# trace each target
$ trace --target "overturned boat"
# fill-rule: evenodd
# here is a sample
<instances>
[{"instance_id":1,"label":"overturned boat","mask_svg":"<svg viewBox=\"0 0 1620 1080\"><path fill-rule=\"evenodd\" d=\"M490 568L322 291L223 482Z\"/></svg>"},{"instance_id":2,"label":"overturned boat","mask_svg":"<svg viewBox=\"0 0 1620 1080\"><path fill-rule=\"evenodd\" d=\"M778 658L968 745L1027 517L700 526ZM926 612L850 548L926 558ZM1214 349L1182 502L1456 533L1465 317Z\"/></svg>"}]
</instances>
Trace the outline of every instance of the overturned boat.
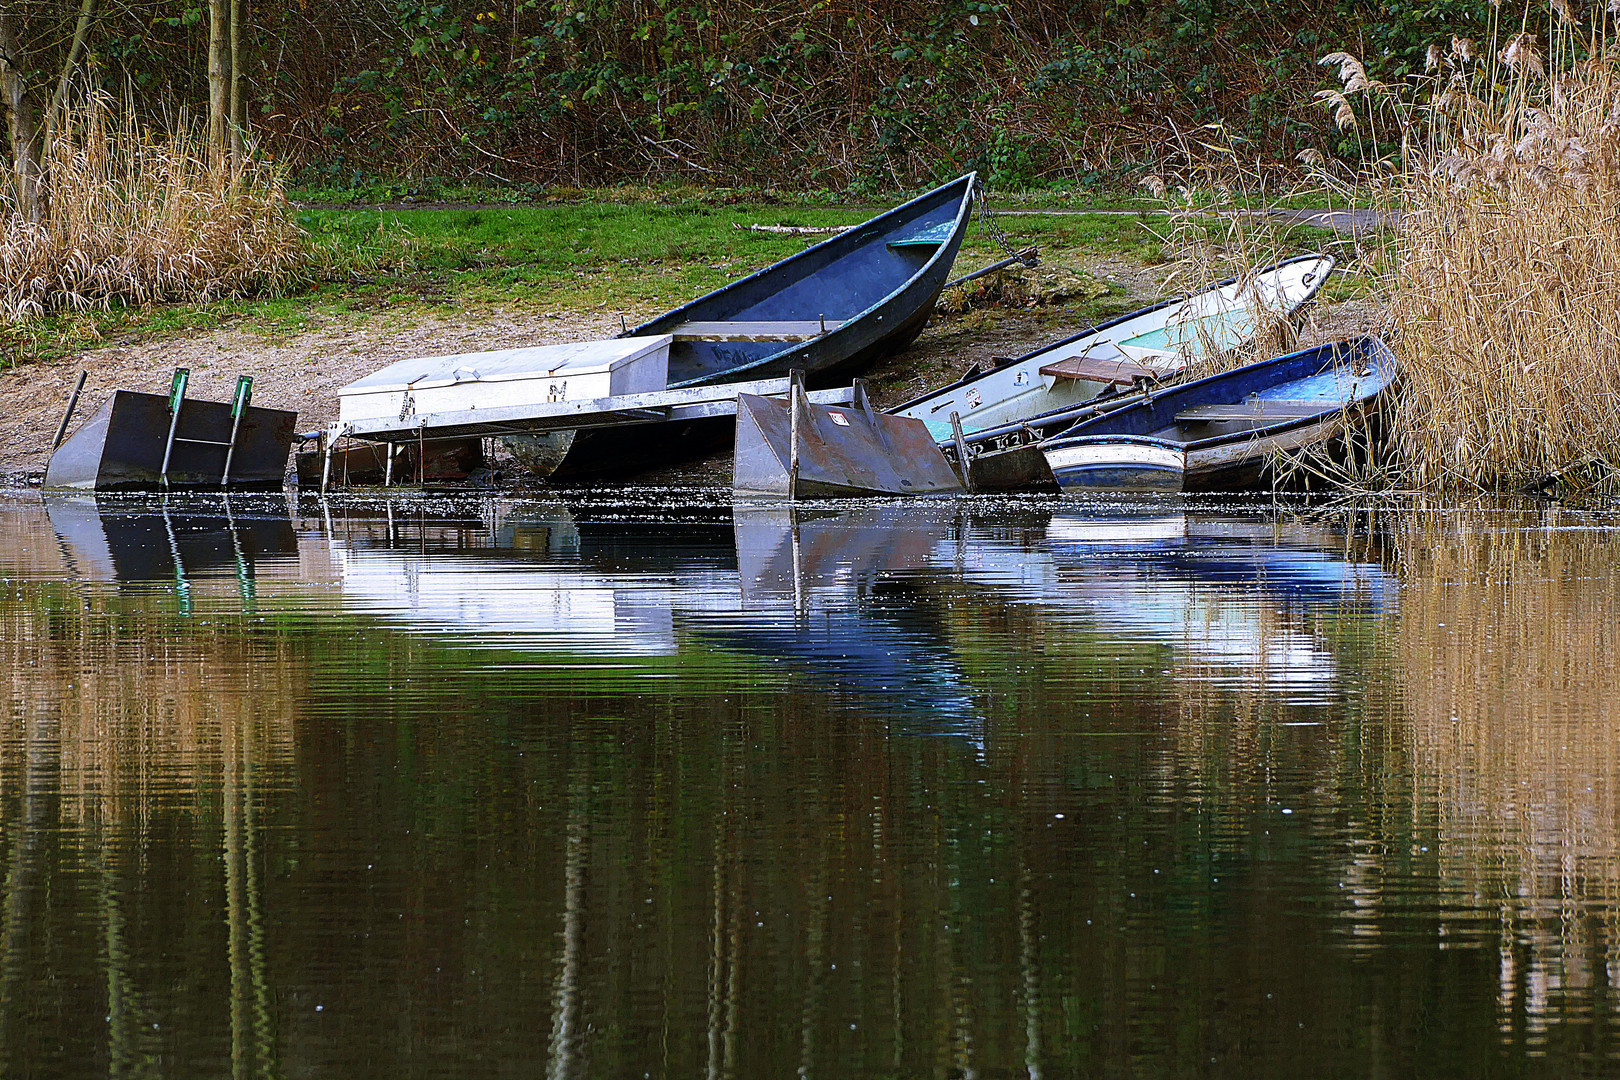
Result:
<instances>
[{"instance_id":1,"label":"overturned boat","mask_svg":"<svg viewBox=\"0 0 1620 1080\"><path fill-rule=\"evenodd\" d=\"M976 177L970 173L852 229L625 332L624 338L669 338L665 389L673 390L785 377L792 370L803 371L812 386L827 386L908 345L922 330L949 275L970 217ZM514 435L506 443L533 472L562 479L623 475L724 448L734 431L728 418Z\"/></svg>"},{"instance_id":2,"label":"overturned boat","mask_svg":"<svg viewBox=\"0 0 1620 1080\"><path fill-rule=\"evenodd\" d=\"M862 381L855 381L853 409L812 403L795 379L787 399L745 394L738 397L733 483L735 494L792 499L876 495L926 495L961 491L962 484L921 421L879 413L870 406Z\"/></svg>"},{"instance_id":3,"label":"overturned boat","mask_svg":"<svg viewBox=\"0 0 1620 1080\"><path fill-rule=\"evenodd\" d=\"M1066 490L1183 491L1241 491L1274 484L1286 473L1288 463L1310 452L1329 454L1358 418L1388 390L1396 375L1395 359L1387 345L1377 338L1367 337L1311 348L1164 390L1131 406L1080 423L1041 446L1056 482Z\"/></svg>"},{"instance_id":4,"label":"overturned boat","mask_svg":"<svg viewBox=\"0 0 1620 1080\"><path fill-rule=\"evenodd\" d=\"M120 389L114 391L100 410L57 447L47 465L43 481L45 488L89 490L242 489L280 489L284 484L298 413L251 406L252 378L240 377L231 402L188 399L189 369L177 369L168 396ZM60 430L65 433L72 407Z\"/></svg>"},{"instance_id":5,"label":"overturned boat","mask_svg":"<svg viewBox=\"0 0 1620 1080\"><path fill-rule=\"evenodd\" d=\"M1002 363L987 371L972 369L960 380L890 411L926 422L936 439L966 460L959 462L974 490L1013 490L1054 486L1036 443L1073 425L1077 420L1129 404L1145 388L1195 372L1198 364L1244 347L1269 330L1290 324L1317 294L1336 264L1330 255L1318 254L1295 258L1117 318Z\"/></svg>"}]
</instances>

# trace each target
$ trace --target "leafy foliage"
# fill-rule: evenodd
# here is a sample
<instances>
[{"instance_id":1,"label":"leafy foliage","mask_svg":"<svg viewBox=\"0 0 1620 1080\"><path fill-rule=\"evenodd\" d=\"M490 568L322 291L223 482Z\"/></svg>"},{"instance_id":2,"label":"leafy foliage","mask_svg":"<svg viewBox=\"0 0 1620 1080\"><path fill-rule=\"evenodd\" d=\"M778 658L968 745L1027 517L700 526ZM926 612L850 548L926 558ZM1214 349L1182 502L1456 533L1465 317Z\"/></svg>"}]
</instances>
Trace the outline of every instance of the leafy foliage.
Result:
<instances>
[{"instance_id":1,"label":"leafy foliage","mask_svg":"<svg viewBox=\"0 0 1620 1080\"><path fill-rule=\"evenodd\" d=\"M1429 43L1484 26L1488 0L1341 0L1334 4L1248 0L1079 0L941 0L927 5L855 0L266 0L257 4L249 73L256 130L299 166L303 183L344 187L402 178L587 184L667 178L847 189L912 187L974 166L1000 187L1095 187L1212 153L1187 134L1217 122L1226 138L1219 152L1252 164L1288 162L1304 146L1332 145L1328 122L1309 101L1322 76L1312 63L1326 42L1353 40L1387 78L1419 70ZM200 99L198 4L133 3L107 9L92 47L109 90L130 86L153 112Z\"/></svg>"}]
</instances>

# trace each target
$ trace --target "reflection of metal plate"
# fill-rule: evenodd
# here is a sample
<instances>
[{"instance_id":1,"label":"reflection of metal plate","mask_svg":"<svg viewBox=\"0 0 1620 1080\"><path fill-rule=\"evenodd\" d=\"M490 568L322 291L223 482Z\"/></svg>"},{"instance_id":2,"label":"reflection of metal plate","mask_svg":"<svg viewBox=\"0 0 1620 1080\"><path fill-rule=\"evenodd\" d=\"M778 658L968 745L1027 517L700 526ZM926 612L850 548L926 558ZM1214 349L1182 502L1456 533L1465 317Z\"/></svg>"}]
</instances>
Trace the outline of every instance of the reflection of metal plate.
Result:
<instances>
[{"instance_id":1,"label":"reflection of metal plate","mask_svg":"<svg viewBox=\"0 0 1620 1080\"><path fill-rule=\"evenodd\" d=\"M927 568L931 553L947 532L945 524L909 512L906 506L864 506L830 513L798 510L788 506L760 508L739 504L733 513L740 584L744 606L795 599L807 589L874 580L886 574Z\"/></svg>"},{"instance_id":2,"label":"reflection of metal plate","mask_svg":"<svg viewBox=\"0 0 1620 1080\"><path fill-rule=\"evenodd\" d=\"M1048 524L1047 537L1050 542L1111 546L1148 546L1181 541L1186 537L1187 523L1184 514L1174 514L1142 518L1108 517L1074 517L1054 515Z\"/></svg>"}]
</instances>

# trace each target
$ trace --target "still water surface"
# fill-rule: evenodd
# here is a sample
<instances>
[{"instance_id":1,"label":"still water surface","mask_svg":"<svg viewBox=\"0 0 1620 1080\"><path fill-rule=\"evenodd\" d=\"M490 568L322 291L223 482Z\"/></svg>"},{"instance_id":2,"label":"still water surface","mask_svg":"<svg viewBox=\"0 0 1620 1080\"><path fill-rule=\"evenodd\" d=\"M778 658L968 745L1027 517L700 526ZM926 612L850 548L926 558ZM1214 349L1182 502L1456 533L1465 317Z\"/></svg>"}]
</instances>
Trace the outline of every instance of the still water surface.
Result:
<instances>
[{"instance_id":1,"label":"still water surface","mask_svg":"<svg viewBox=\"0 0 1620 1080\"><path fill-rule=\"evenodd\" d=\"M681 1077L1614 1076L1620 980L1620 515L1521 507L1342 510L1172 502L1118 505L1052 499L737 509L719 494L651 492L545 500L0 497L0 1068L4 1076Z\"/></svg>"}]
</instances>

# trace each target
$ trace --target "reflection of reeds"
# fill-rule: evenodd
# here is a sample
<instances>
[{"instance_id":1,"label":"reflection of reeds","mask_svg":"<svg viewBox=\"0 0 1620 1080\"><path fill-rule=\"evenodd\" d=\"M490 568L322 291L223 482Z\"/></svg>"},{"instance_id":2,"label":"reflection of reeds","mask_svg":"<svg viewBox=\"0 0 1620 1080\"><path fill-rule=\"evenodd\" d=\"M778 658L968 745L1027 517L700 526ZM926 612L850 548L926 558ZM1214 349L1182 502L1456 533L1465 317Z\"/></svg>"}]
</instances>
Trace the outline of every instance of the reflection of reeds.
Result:
<instances>
[{"instance_id":1,"label":"reflection of reeds","mask_svg":"<svg viewBox=\"0 0 1620 1080\"><path fill-rule=\"evenodd\" d=\"M259 770L282 768L292 761L292 716L305 691L306 670L291 644L274 639L249 640L222 606L217 617L176 615L176 594L163 590L142 591L73 580L72 559L57 542L43 513L11 505L0 518L0 543L8 551L2 567L24 581L0 606L0 700L13 706L0 713L0 775L19 767L7 758L7 747L27 747L29 718L45 707L53 712L53 741L59 746L62 816L70 821L144 821L158 802L186 811L216 808L228 767L247 753ZM237 580L217 582L233 604L243 604ZM212 582L205 597L192 592L198 600L213 608Z\"/></svg>"},{"instance_id":2,"label":"reflection of reeds","mask_svg":"<svg viewBox=\"0 0 1620 1080\"><path fill-rule=\"evenodd\" d=\"M1500 1006L1506 1018L1523 1009L1530 1036L1547 1019L1549 991L1580 992L1620 965L1620 940L1613 932L1593 936L1592 910L1611 911L1620 894L1620 667L1615 664L1620 604L1620 539L1613 532L1576 530L1556 512L1420 514L1401 523L1396 538L1406 577L1394 653L1404 702L1416 805L1433 808L1442 872L1477 906L1499 909L1504 939Z\"/></svg>"}]
</instances>

